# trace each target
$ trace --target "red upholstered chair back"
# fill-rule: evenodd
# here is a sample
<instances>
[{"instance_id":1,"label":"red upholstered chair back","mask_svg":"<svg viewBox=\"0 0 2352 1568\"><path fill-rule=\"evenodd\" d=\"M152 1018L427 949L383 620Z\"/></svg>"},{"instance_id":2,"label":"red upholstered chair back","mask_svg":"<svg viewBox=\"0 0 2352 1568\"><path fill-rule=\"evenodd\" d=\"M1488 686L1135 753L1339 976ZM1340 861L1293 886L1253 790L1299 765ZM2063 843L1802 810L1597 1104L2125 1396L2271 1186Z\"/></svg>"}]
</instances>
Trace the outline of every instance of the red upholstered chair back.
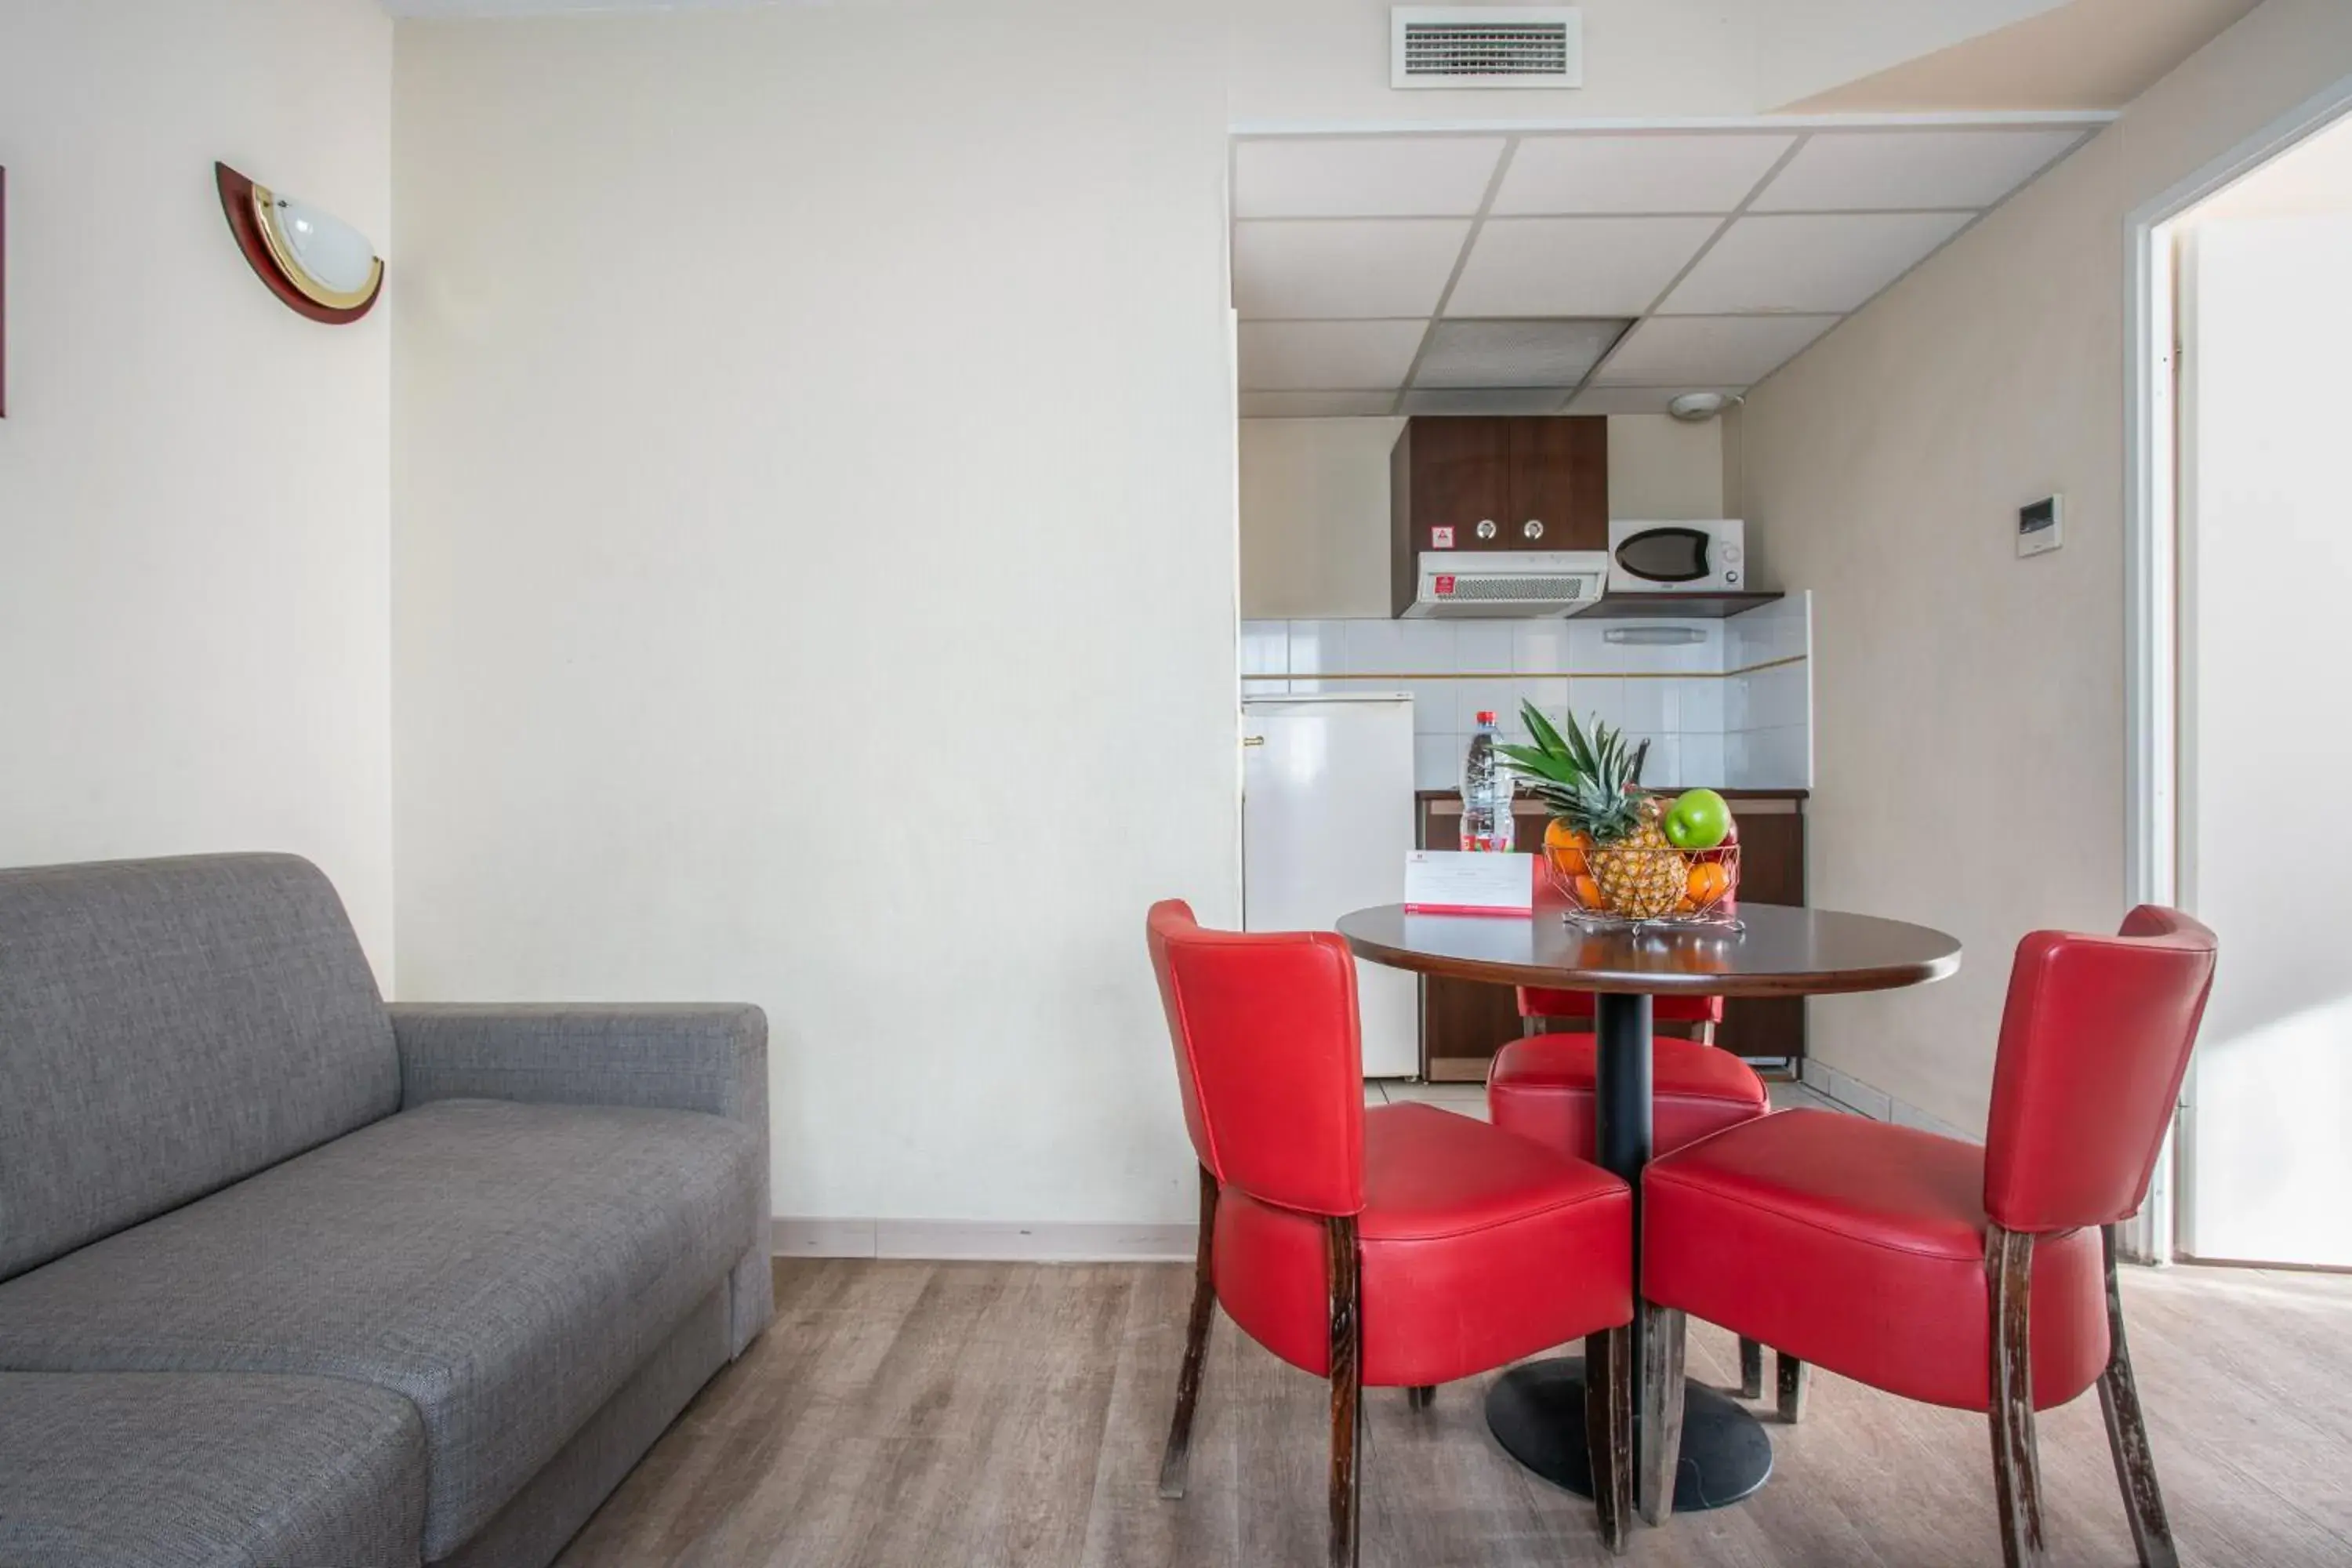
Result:
<instances>
[{"instance_id":1,"label":"red upholstered chair back","mask_svg":"<svg viewBox=\"0 0 2352 1568\"><path fill-rule=\"evenodd\" d=\"M1523 1017L1584 1019L1594 1017L1596 1005L1592 993L1520 986L1517 991L1518 1010ZM1720 1024L1724 1015L1723 998L1717 996L1690 996L1659 995L1654 998L1654 1022Z\"/></svg>"},{"instance_id":2,"label":"red upholstered chair back","mask_svg":"<svg viewBox=\"0 0 2352 1568\"><path fill-rule=\"evenodd\" d=\"M1148 918L1148 938L1173 1043L1187 1127L1202 1163L1218 1181L1271 1205L1320 1215L1350 1215L1363 1209L1363 1093L1354 960L1343 939L1329 933L1235 933L1203 929L1182 901L1166 900L1153 906Z\"/></svg>"},{"instance_id":3,"label":"red upholstered chair back","mask_svg":"<svg viewBox=\"0 0 2352 1568\"><path fill-rule=\"evenodd\" d=\"M2045 1232L2111 1223L2133 1214L2145 1199L2155 1160L2170 1121L2214 973L2217 946L2212 931L2180 912L2146 905L2131 911L2116 938L2042 931L2027 934L2017 950L2000 1038L1987 1142L1985 1206L1991 1218L2011 1231Z\"/></svg>"}]
</instances>

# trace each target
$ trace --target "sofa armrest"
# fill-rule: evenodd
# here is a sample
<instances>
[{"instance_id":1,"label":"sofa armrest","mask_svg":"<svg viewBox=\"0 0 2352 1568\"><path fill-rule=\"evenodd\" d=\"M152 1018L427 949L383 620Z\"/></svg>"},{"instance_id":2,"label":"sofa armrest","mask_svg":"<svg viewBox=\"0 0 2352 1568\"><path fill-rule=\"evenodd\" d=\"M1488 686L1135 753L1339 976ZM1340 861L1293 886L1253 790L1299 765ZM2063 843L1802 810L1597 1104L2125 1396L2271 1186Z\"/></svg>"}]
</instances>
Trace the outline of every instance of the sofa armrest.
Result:
<instances>
[{"instance_id":1,"label":"sofa armrest","mask_svg":"<svg viewBox=\"0 0 2352 1568\"><path fill-rule=\"evenodd\" d=\"M728 1117L767 1134L766 1020L754 1005L395 1005L389 1008L399 1054L404 1110L439 1099L464 1098L685 1110Z\"/></svg>"},{"instance_id":2,"label":"sofa armrest","mask_svg":"<svg viewBox=\"0 0 2352 1568\"><path fill-rule=\"evenodd\" d=\"M756 1141L750 1213L756 1216L727 1279L730 1357L740 1354L773 1318L770 1228L768 1085L765 1014L755 1005L395 1005L389 1009L399 1058L403 1109L455 1098L686 1110L721 1116L747 1126Z\"/></svg>"}]
</instances>

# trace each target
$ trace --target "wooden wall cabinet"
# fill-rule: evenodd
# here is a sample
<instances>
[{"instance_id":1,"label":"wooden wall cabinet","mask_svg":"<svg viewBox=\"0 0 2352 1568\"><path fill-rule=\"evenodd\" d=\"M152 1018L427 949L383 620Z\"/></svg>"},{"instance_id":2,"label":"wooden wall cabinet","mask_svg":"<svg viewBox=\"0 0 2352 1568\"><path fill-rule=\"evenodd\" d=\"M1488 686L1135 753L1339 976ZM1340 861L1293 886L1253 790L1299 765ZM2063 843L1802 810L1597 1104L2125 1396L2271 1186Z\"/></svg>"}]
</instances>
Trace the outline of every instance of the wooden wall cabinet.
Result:
<instances>
[{"instance_id":1,"label":"wooden wall cabinet","mask_svg":"<svg viewBox=\"0 0 2352 1568\"><path fill-rule=\"evenodd\" d=\"M1419 552L1435 547L1433 530L1451 529L1453 551L1606 550L1608 542L1607 420L1601 416L1417 416L1409 420L1391 450L1392 614L1401 615L1411 605L1416 590ZM1479 524L1493 523L1492 538L1480 538Z\"/></svg>"},{"instance_id":2,"label":"wooden wall cabinet","mask_svg":"<svg viewBox=\"0 0 2352 1568\"><path fill-rule=\"evenodd\" d=\"M1423 977L1422 984L1421 1035L1423 1077L1432 1081L1484 1081L1493 1055L1522 1032L1513 988L1438 977ZM1740 828L1742 899L1757 902L1800 906L1805 903L1803 793L1727 790ZM1749 1058L1786 1058L1793 1067L1804 1053L1804 998L1729 998L1717 1037L1719 1046ZM1417 844L1423 848L1454 849L1459 847L1461 801L1453 791L1423 791L1416 795ZM1514 803L1515 848L1530 853L1539 851L1549 815L1539 804L1525 798ZM1562 918L1554 911L1536 918Z\"/></svg>"}]
</instances>

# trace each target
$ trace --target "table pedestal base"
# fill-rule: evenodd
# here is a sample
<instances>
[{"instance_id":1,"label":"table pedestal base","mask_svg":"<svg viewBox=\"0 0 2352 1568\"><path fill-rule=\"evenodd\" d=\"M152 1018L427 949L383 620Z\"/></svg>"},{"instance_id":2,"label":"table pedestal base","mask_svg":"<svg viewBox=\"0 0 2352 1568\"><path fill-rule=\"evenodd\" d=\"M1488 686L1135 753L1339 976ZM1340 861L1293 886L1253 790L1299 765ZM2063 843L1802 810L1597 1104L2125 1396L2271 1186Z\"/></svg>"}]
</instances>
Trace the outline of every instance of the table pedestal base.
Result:
<instances>
[{"instance_id":1,"label":"table pedestal base","mask_svg":"<svg viewBox=\"0 0 2352 1568\"><path fill-rule=\"evenodd\" d=\"M1591 1464L1586 1441L1583 1361L1580 1358L1563 1358L1526 1364L1506 1373L1491 1388L1485 1405L1490 1429L1502 1447L1525 1468L1580 1496L1592 1496ZM1738 1502L1760 1488L1771 1471L1772 1457L1769 1436L1755 1416L1730 1397L1695 1383L1685 1383L1683 1433L1674 1502L1675 1511L1703 1510Z\"/></svg>"}]
</instances>

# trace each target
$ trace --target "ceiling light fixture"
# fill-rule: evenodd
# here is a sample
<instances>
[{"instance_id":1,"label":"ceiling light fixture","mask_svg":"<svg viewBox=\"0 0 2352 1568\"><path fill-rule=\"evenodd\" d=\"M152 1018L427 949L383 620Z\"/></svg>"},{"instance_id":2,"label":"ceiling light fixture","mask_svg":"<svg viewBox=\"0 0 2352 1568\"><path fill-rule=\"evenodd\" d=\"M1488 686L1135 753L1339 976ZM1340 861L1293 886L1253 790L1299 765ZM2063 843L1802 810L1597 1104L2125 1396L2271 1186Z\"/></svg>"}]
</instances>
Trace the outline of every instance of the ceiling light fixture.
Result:
<instances>
[{"instance_id":1,"label":"ceiling light fixture","mask_svg":"<svg viewBox=\"0 0 2352 1568\"><path fill-rule=\"evenodd\" d=\"M215 174L224 213L241 252L262 281L290 308L310 319L337 325L357 321L370 310L381 292L384 267L365 237L349 225L300 200L280 195L218 162Z\"/></svg>"},{"instance_id":2,"label":"ceiling light fixture","mask_svg":"<svg viewBox=\"0 0 2352 1568\"><path fill-rule=\"evenodd\" d=\"M1674 419L1686 423L1704 423L1717 416L1728 408L1743 401L1743 397L1714 392L1692 392L1679 395L1670 400L1667 411Z\"/></svg>"}]
</instances>

